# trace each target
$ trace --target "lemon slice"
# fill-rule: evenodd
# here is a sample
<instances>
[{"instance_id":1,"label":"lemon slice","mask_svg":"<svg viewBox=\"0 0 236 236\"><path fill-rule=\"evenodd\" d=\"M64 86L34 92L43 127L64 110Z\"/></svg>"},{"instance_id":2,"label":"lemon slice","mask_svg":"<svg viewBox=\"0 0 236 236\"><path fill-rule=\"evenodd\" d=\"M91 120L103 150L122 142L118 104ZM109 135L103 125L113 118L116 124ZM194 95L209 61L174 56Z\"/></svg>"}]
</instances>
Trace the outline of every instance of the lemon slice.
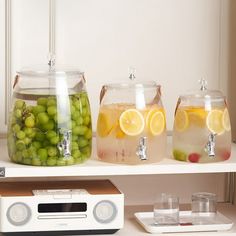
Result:
<instances>
[{"instance_id":1,"label":"lemon slice","mask_svg":"<svg viewBox=\"0 0 236 236\"><path fill-rule=\"evenodd\" d=\"M97 126L97 132L100 137L104 137L108 136L113 127L110 121L110 120L109 116L104 113L102 113L100 112L98 117Z\"/></svg>"},{"instance_id":2,"label":"lemon slice","mask_svg":"<svg viewBox=\"0 0 236 236\"><path fill-rule=\"evenodd\" d=\"M187 129L189 125L189 121L187 112L186 111L182 109L178 109L175 115L175 118L174 125L177 131L181 132L186 130Z\"/></svg>"},{"instance_id":3,"label":"lemon slice","mask_svg":"<svg viewBox=\"0 0 236 236\"><path fill-rule=\"evenodd\" d=\"M158 111L154 113L151 117L149 125L149 128L152 134L156 136L157 135L161 134L163 131L165 127L165 119L164 114L160 111Z\"/></svg>"},{"instance_id":4,"label":"lemon slice","mask_svg":"<svg viewBox=\"0 0 236 236\"><path fill-rule=\"evenodd\" d=\"M231 130L230 119L229 115L228 110L226 107L223 112L223 115L222 120L223 126L226 131L230 131Z\"/></svg>"},{"instance_id":5,"label":"lemon slice","mask_svg":"<svg viewBox=\"0 0 236 236\"><path fill-rule=\"evenodd\" d=\"M143 116L138 110L134 109L127 109L129 110L125 110L121 115L119 119L119 122L121 130L126 134L130 136L134 136L138 135L143 132L145 124Z\"/></svg>"},{"instance_id":6,"label":"lemon slice","mask_svg":"<svg viewBox=\"0 0 236 236\"><path fill-rule=\"evenodd\" d=\"M223 122L222 121L223 115L223 111L215 109L213 110L212 110L208 113L206 121L207 126L209 130L213 133L220 134L224 132Z\"/></svg>"},{"instance_id":7,"label":"lemon slice","mask_svg":"<svg viewBox=\"0 0 236 236\"><path fill-rule=\"evenodd\" d=\"M203 128L204 128L206 123L206 119L207 113L204 108L197 107L195 108L191 108L186 110L187 114L188 114L189 124Z\"/></svg>"}]
</instances>

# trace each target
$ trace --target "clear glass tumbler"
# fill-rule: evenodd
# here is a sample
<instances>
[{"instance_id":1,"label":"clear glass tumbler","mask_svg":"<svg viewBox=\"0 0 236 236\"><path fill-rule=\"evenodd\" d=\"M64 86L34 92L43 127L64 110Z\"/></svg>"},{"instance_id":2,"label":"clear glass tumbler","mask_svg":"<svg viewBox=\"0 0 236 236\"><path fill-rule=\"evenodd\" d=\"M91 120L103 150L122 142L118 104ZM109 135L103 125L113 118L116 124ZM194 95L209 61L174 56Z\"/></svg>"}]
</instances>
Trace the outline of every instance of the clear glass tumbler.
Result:
<instances>
[{"instance_id":1,"label":"clear glass tumbler","mask_svg":"<svg viewBox=\"0 0 236 236\"><path fill-rule=\"evenodd\" d=\"M213 220L216 214L217 210L217 195L213 193L201 192L196 193L192 194L192 223L195 224L204 224L208 223Z\"/></svg>"},{"instance_id":2,"label":"clear glass tumbler","mask_svg":"<svg viewBox=\"0 0 236 236\"><path fill-rule=\"evenodd\" d=\"M176 196L169 194L163 193L159 196L158 196L154 204L154 218L155 224L160 225L178 225L179 223L179 198Z\"/></svg>"}]
</instances>

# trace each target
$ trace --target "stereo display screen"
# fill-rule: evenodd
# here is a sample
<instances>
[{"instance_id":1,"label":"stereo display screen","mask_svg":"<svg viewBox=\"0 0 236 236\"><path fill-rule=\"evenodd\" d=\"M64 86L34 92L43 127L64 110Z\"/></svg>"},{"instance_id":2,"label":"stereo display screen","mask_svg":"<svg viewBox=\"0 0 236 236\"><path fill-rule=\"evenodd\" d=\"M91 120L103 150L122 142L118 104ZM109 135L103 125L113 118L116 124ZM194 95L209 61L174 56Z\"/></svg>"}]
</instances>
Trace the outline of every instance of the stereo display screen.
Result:
<instances>
[{"instance_id":1,"label":"stereo display screen","mask_svg":"<svg viewBox=\"0 0 236 236\"><path fill-rule=\"evenodd\" d=\"M67 212L86 212L87 210L87 203L43 203L38 205L38 212L41 213L50 213Z\"/></svg>"}]
</instances>

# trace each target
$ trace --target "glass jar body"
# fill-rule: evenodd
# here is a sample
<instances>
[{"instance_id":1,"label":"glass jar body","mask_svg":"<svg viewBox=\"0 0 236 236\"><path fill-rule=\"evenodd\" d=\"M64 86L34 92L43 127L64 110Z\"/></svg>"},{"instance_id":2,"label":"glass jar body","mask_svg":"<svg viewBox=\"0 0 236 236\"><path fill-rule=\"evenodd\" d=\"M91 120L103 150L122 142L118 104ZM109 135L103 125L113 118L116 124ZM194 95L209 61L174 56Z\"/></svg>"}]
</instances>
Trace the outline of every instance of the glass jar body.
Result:
<instances>
[{"instance_id":1,"label":"glass jar body","mask_svg":"<svg viewBox=\"0 0 236 236\"><path fill-rule=\"evenodd\" d=\"M8 128L8 153L11 160L15 163L38 166L60 166L76 164L83 162L90 157L92 146L92 138L91 115L89 101L85 86L85 81L82 73L55 73L46 73L26 72L21 72L16 76L12 100L12 107L9 115Z\"/></svg>"},{"instance_id":2,"label":"glass jar body","mask_svg":"<svg viewBox=\"0 0 236 236\"><path fill-rule=\"evenodd\" d=\"M225 99L223 96L212 97L204 96L205 97L197 98L181 97L178 102L176 108L174 125L173 130L173 157L177 160L191 162L196 162L203 163L224 161L230 158L231 152L231 130L229 114Z\"/></svg>"},{"instance_id":3,"label":"glass jar body","mask_svg":"<svg viewBox=\"0 0 236 236\"><path fill-rule=\"evenodd\" d=\"M163 159L166 154L166 119L165 112L161 100L160 87L155 84L124 84L104 86L101 92L100 107L97 123L97 154L100 160L113 163L134 164L141 164L157 162Z\"/></svg>"}]
</instances>

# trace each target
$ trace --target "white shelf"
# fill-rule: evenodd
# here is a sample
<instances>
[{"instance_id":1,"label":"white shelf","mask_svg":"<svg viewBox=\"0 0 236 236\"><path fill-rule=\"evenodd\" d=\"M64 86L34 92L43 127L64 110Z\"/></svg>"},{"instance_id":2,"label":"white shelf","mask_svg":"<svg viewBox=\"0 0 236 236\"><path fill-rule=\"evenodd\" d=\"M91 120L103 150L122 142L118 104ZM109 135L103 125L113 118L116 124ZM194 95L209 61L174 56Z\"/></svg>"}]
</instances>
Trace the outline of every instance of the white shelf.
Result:
<instances>
[{"instance_id":1,"label":"white shelf","mask_svg":"<svg viewBox=\"0 0 236 236\"><path fill-rule=\"evenodd\" d=\"M137 222L134 217L134 212L139 212L152 211L152 207L150 206L129 206L125 208L125 221L124 228L120 230L115 234L113 235L118 236L129 236L133 235L138 236L156 235L171 236L205 236L214 235L227 236L231 236L236 235L236 206L232 206L231 204L218 204L218 210L223 214L234 222L234 224L231 230L227 231L211 232L205 232L184 233L156 234L151 234L145 231ZM186 206L183 208L186 209Z\"/></svg>"},{"instance_id":2,"label":"white shelf","mask_svg":"<svg viewBox=\"0 0 236 236\"><path fill-rule=\"evenodd\" d=\"M102 162L97 159L96 154L93 154L91 159L83 164L61 167L39 167L16 164L11 162L8 157L7 150L6 139L0 139L0 168L5 167L5 178L34 177L65 177L88 176L103 176L126 175L140 175L163 174L172 174L195 173L209 173L232 172L236 172L236 144L232 144L232 152L231 157L229 160L222 162L207 164L187 163L174 160L169 156L160 162L153 164L133 165L129 165L113 164ZM95 146L93 147L94 153L96 152Z\"/></svg>"}]
</instances>

